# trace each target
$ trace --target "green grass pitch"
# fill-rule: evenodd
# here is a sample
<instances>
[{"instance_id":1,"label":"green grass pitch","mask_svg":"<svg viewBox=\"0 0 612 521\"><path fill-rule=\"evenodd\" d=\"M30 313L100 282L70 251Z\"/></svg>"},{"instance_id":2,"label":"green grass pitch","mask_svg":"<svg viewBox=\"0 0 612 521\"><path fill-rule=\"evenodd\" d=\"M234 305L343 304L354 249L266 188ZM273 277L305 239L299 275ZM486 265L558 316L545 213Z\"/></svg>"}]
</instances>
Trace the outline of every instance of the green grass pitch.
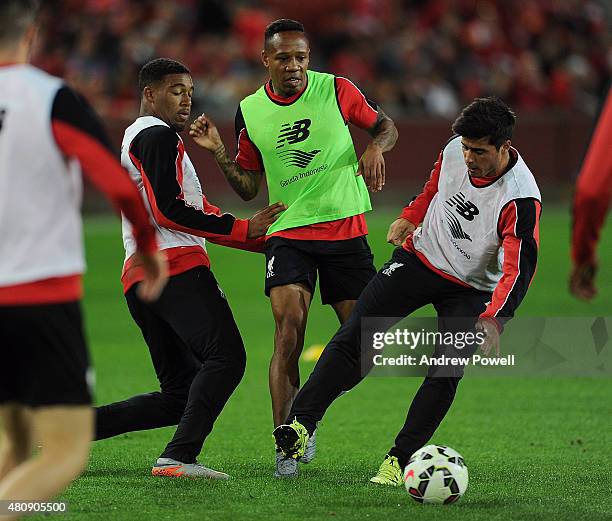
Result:
<instances>
[{"instance_id":1,"label":"green grass pitch","mask_svg":"<svg viewBox=\"0 0 612 521\"><path fill-rule=\"evenodd\" d=\"M69 502L69 512L62 520L180 520L415 519L442 520L611 519L612 380L605 378L478 378L461 382L456 402L432 441L452 446L463 454L471 472L467 494L458 504L446 507L422 506L411 500L402 488L377 487L368 483L403 422L408 405L421 380L410 378L371 378L333 404L319 429L317 458L309 466L301 466L298 480L282 481L273 479L273 442L267 374L273 336L273 322L268 302L263 293L264 256L213 246L209 247L215 275L228 297L248 351L247 373L218 421L201 454L201 462L232 474L229 482L150 478L150 467L173 432L172 428L124 435L95 444L87 471L60 497ZM85 307L87 329L97 374L96 401L101 404L158 388L147 349L125 306L118 280L123 255L118 219L89 219L85 226L88 260ZM541 232L541 255L535 280L519 314L523 316L552 316L609 315L612 308L612 270L602 268L598 278L601 296L588 305L573 300L567 293L569 214L565 208L545 208ZM327 342L338 327L332 308L322 308L317 294L312 305L305 346ZM391 247L383 241L394 213L379 209L369 217L370 241L378 267L390 257ZM610 260L604 252L612 252L612 230L609 225L600 248L603 266ZM303 382L314 365L306 362L302 367Z\"/></svg>"}]
</instances>

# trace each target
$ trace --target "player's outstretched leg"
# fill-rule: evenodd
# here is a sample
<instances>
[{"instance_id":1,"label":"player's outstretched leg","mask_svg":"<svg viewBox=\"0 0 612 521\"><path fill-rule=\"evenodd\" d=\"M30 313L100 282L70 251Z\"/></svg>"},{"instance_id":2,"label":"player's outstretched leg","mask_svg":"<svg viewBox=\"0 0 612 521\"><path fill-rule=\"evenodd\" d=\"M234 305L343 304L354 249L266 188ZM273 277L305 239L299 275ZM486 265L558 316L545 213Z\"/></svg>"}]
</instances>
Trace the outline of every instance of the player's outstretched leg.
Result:
<instances>
[{"instance_id":1,"label":"player's outstretched leg","mask_svg":"<svg viewBox=\"0 0 612 521\"><path fill-rule=\"evenodd\" d=\"M438 367L432 366L414 397L409 409L404 425L396 437L394 445L386 456L381 469L390 458L396 458L400 470L398 474L401 478L401 473L413 453L427 444L451 407L458 386L463 374L463 368L459 365L450 367ZM477 317L486 309L486 303L491 297L490 293L473 289L467 289L438 277L438 298L434 305L438 314L438 330L442 332L464 333L473 330ZM437 345L433 355L450 357L471 355L476 347L455 349L451 346ZM378 479L381 470L371 481L377 483L386 483L384 478Z\"/></svg>"},{"instance_id":2,"label":"player's outstretched leg","mask_svg":"<svg viewBox=\"0 0 612 521\"><path fill-rule=\"evenodd\" d=\"M275 436L278 445L288 454L299 452L300 436L297 428L295 436L288 430L298 424L304 428L309 436L313 434L317 424L333 401L346 390L350 390L363 379L372 363L362 364L363 356L361 342L362 317L380 317L380 330L386 330L394 325L400 317L405 316L429 302L428 292L432 286L439 285L438 277L425 268L415 257L401 248L397 248L392 257L382 268L363 291L351 316L340 328L325 349L309 378L296 397L285 425L276 429ZM292 446L296 438L298 445Z\"/></svg>"},{"instance_id":3,"label":"player's outstretched leg","mask_svg":"<svg viewBox=\"0 0 612 521\"><path fill-rule=\"evenodd\" d=\"M82 406L54 406L23 410L23 416L28 416L29 439L38 441L41 445L40 454L31 457L12 468L0 481L0 500L17 499L27 501L43 501L53 498L81 473L87 463L93 430L93 414L90 407ZM19 431L11 426L14 419L7 416L3 407L2 424L9 424L9 428L4 428L6 436ZM10 444L14 446L19 444L19 440L11 440ZM17 519L9 516L3 519ZM30 455L31 447L29 447L28 456Z\"/></svg>"}]
</instances>

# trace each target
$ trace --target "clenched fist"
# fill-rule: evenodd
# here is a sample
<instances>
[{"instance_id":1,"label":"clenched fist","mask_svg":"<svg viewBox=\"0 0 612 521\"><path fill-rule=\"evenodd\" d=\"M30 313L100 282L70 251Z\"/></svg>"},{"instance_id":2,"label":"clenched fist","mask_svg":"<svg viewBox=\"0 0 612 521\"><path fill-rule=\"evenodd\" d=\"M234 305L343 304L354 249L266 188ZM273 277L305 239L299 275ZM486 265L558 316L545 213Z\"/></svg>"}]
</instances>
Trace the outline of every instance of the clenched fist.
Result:
<instances>
[{"instance_id":1,"label":"clenched fist","mask_svg":"<svg viewBox=\"0 0 612 521\"><path fill-rule=\"evenodd\" d=\"M197 144L210 151L213 152L223 145L223 143L217 128L212 120L204 114L203 114L194 120L190 127L189 134Z\"/></svg>"}]
</instances>

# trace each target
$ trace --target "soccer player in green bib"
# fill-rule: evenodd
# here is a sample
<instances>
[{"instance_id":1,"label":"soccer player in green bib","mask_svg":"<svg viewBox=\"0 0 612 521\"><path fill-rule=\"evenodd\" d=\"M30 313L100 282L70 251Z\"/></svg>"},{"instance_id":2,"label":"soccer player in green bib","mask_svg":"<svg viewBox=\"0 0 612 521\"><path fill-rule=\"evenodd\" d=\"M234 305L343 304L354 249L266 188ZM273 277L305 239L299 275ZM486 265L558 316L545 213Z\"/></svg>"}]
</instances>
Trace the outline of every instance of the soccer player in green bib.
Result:
<instances>
[{"instance_id":1,"label":"soccer player in green bib","mask_svg":"<svg viewBox=\"0 0 612 521\"><path fill-rule=\"evenodd\" d=\"M270 75L269 82L241 101L236 117L237 157L230 158L213 122L205 114L196 119L189 131L196 143L211 151L233 189L246 201L257 196L264 173L267 181L270 201L282 201L288 208L269 229L266 238L265 292L270 298L276 326L269 381L275 427L284 422L299 388L298 361L302 350L308 313L318 274L320 278L322 304L331 304L342 324L348 319L361 292L376 272L366 238L367 230L364 213L372 209L367 188L374 192L382 190L385 180L385 164L383 153L393 149L398 134L393 122L348 79L308 70L310 52L308 39L300 22L282 19L269 24L265 32L262 60ZM348 126L349 122L368 131L372 138L361 158L357 158ZM275 477L293 477L297 475L297 463L277 452ZM312 435L309 448L301 459L305 464L314 457L315 439Z\"/></svg>"}]
</instances>

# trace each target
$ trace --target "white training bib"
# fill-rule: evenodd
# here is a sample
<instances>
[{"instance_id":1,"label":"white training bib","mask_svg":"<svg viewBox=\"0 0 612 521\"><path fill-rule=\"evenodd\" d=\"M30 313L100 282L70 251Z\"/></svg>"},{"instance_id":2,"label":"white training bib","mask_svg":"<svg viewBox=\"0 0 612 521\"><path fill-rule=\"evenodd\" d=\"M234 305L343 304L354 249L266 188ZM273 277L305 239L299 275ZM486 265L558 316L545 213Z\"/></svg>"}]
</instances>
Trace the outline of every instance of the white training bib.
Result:
<instances>
[{"instance_id":1,"label":"white training bib","mask_svg":"<svg viewBox=\"0 0 612 521\"><path fill-rule=\"evenodd\" d=\"M146 208L156 228L159 247L160 250L178 247L189 247L198 246L205 250L205 238L166 228L159 225L154 218L149 201L146 194L140 170L135 166L129 154L132 141L144 129L155 126L169 126L160 119L152 116L144 116L138 118L133 124L126 129L121 148L121 164L126 168L141 194ZM188 205L201 210L203 209L203 194L200 182L193 165L186 151L181 162L183 177L176 180L182 188L182 198ZM126 252L126 260L136 252L136 242L132 233L132 227L128 220L122 214L122 227L124 247ZM170 171L167 175L176 175ZM179 142L183 142L179 135Z\"/></svg>"},{"instance_id":2,"label":"white training bib","mask_svg":"<svg viewBox=\"0 0 612 521\"><path fill-rule=\"evenodd\" d=\"M422 224L413 234L414 247L436 268L463 281L476 289L492 292L502 275L503 253L502 241L498 233L499 217L504 207L513 200L527 198L541 199L539 190L531 172L520 155L512 168L489 186L478 187L473 185L464 161L460 135L450 141L443 150L438 189L429 206Z\"/></svg>"},{"instance_id":3,"label":"white training bib","mask_svg":"<svg viewBox=\"0 0 612 521\"><path fill-rule=\"evenodd\" d=\"M27 64L0 66L0 238L0 287L83 273L85 267L80 210L82 191L81 169L78 161L64 157L53 136L51 115L54 101L58 91L64 85L61 80Z\"/></svg>"}]
</instances>

